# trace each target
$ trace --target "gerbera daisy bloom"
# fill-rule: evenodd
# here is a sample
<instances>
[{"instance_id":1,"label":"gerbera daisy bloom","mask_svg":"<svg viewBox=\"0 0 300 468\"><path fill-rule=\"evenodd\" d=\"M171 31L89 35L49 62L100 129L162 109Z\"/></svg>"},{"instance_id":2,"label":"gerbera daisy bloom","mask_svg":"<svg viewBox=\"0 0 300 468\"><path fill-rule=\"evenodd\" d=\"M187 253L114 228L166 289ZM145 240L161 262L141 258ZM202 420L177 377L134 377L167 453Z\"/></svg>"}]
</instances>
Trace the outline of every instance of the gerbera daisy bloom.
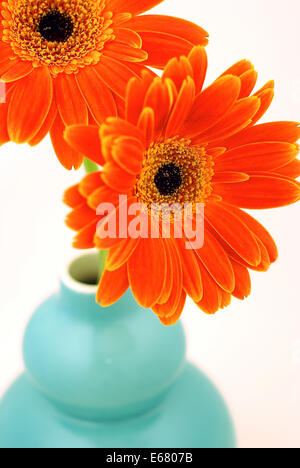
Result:
<instances>
[{"instance_id":1,"label":"gerbera daisy bloom","mask_svg":"<svg viewBox=\"0 0 300 468\"><path fill-rule=\"evenodd\" d=\"M229 69L211 85L202 90L207 68L207 59L204 47L195 47L187 57L173 58L167 65L161 79L145 72L142 79L131 79L127 89L125 118L108 118L99 129L95 126L72 126L66 129L66 139L73 148L84 153L104 168L100 171L86 176L80 183L65 192L65 202L73 209L67 218L67 225L77 231L73 246L80 249L94 248L108 249L106 266L99 285L97 300L104 307L116 302L130 286L138 303L146 308L151 307L164 324L174 324L181 314L188 294L205 313L212 314L230 304L232 296L242 300L250 294L251 287L249 270L266 271L278 256L275 242L266 229L242 209L267 209L289 205L300 199L300 184L295 180L300 174L300 161L296 159L299 149L296 143L300 136L299 123L286 121L256 124L270 106L274 93L272 80L250 97L258 75L250 62L243 60ZM168 203L199 202L205 204L204 227L204 246L198 249L186 249L183 239L172 238L101 238L98 230L107 217L100 220L96 213L97 207L104 202L118 203L119 194L128 194L128 204L138 201L146 205L152 202Z\"/></svg>"},{"instance_id":2,"label":"gerbera daisy bloom","mask_svg":"<svg viewBox=\"0 0 300 468\"><path fill-rule=\"evenodd\" d=\"M0 43L0 79L7 83L6 104L0 105L0 145L9 141L36 145L50 132L53 146L60 161L68 169L82 165L83 155L69 148L62 137L65 126L75 124L102 123L107 116L122 115L124 104L124 96L128 80L139 75L146 65L162 68L177 50L187 54L195 44L207 45L207 33L201 28L185 20L159 15L138 16L163 1L160 0L1 0Z\"/></svg>"}]
</instances>

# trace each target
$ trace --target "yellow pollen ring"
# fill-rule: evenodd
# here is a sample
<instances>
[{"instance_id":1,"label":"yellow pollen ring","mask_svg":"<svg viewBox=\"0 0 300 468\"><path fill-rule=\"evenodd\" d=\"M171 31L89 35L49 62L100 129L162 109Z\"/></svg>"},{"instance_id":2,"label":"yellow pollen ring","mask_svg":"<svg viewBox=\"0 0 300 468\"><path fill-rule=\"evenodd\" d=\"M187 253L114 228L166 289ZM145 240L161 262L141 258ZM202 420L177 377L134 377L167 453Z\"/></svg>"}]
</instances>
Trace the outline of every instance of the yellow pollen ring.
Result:
<instances>
[{"instance_id":1,"label":"yellow pollen ring","mask_svg":"<svg viewBox=\"0 0 300 468\"><path fill-rule=\"evenodd\" d=\"M153 143L145 154L143 166L141 173L138 178L135 188L135 194L139 202L145 204L149 210L152 204L172 204L177 203L183 205L186 203L204 203L212 192L212 186L211 181L214 173L213 168L214 164L211 156L207 154L204 146L192 146L190 141L185 139L178 140L171 139L161 143ZM180 169L182 180L180 187L172 194L162 196L155 182L155 177L161 167L172 163Z\"/></svg>"},{"instance_id":2,"label":"yellow pollen ring","mask_svg":"<svg viewBox=\"0 0 300 468\"><path fill-rule=\"evenodd\" d=\"M14 54L24 61L31 61L34 68L45 64L54 76L62 72L71 74L88 65L94 65L98 63L105 43L114 39L114 33L112 27L112 13L103 11L105 7L105 0L61 0L9 0L2 4L3 8L3 41L10 45ZM52 10L56 10L70 18L73 25L73 31L70 37L64 42L49 42L40 34L38 26L41 18Z\"/></svg>"}]
</instances>

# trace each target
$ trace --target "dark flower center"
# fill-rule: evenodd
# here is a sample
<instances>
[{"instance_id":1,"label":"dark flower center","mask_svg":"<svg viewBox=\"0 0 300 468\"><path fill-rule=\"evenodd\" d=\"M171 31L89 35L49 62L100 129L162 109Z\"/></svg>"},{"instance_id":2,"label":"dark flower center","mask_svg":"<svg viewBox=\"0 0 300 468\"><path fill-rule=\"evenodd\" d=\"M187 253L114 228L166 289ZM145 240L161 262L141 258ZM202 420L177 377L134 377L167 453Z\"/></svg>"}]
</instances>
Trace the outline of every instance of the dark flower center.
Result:
<instances>
[{"instance_id":1,"label":"dark flower center","mask_svg":"<svg viewBox=\"0 0 300 468\"><path fill-rule=\"evenodd\" d=\"M50 42L66 42L73 33L74 27L72 20L70 16L66 14L61 12L57 9L52 9L41 17L38 24L38 30L43 38Z\"/></svg>"},{"instance_id":2,"label":"dark flower center","mask_svg":"<svg viewBox=\"0 0 300 468\"><path fill-rule=\"evenodd\" d=\"M183 181L182 176L181 169L173 163L168 163L161 166L157 172L154 178L154 182L161 196L165 196L172 195L178 190L181 185Z\"/></svg>"}]
</instances>

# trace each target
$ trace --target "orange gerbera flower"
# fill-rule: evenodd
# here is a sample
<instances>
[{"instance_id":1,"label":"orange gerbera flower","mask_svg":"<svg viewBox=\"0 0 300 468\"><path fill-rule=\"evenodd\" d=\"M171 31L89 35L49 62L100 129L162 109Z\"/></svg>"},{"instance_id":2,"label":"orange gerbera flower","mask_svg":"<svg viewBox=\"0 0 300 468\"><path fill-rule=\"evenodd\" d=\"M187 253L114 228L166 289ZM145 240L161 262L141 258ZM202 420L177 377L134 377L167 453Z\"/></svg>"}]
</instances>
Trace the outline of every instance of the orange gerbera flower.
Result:
<instances>
[{"instance_id":1,"label":"orange gerbera flower","mask_svg":"<svg viewBox=\"0 0 300 468\"><path fill-rule=\"evenodd\" d=\"M136 16L163 2L161 0L1 0L0 41L0 79L7 83L6 104L0 105L0 144L10 141L35 145L41 141L49 131L58 158L67 169L80 167L83 155L70 149L63 139L63 131L66 125L96 123L100 125L107 116L122 115L123 101L127 83L130 78L139 76L145 65L162 68L177 51L188 53L195 44L207 45L207 33L199 27L185 20L157 15Z\"/></svg>"},{"instance_id":2,"label":"orange gerbera flower","mask_svg":"<svg viewBox=\"0 0 300 468\"><path fill-rule=\"evenodd\" d=\"M66 139L73 148L84 153L103 166L103 170L86 176L79 185L70 188L65 195L65 201L73 210L67 218L67 225L78 232L73 245L80 249L92 248L109 249L105 270L100 282L97 299L105 307L118 300L130 285L136 299L143 307L151 307L164 324L173 324L178 320L188 294L203 311L210 314L230 304L232 296L243 299L249 295L251 288L249 270L266 271L277 258L277 248L272 238L262 225L241 209L268 209L292 204L300 199L300 184L295 180L300 174L300 161L296 159L299 149L296 143L300 136L300 126L294 122L277 122L255 125L269 107L273 97L273 82L268 82L262 89L250 96L258 78L251 62L243 60L229 69L211 85L202 91L207 65L205 48L195 47L187 57L173 58L167 65L161 79L144 72L142 79L133 79L128 83L125 119L109 118L100 126L75 126L67 128ZM205 204L204 243L202 248L187 251L182 239L173 238L101 239L95 231L100 218L96 216L97 206L103 202L117 203L119 194L127 194L129 205L137 200L148 206L152 202L167 203L201 202Z\"/></svg>"}]
</instances>

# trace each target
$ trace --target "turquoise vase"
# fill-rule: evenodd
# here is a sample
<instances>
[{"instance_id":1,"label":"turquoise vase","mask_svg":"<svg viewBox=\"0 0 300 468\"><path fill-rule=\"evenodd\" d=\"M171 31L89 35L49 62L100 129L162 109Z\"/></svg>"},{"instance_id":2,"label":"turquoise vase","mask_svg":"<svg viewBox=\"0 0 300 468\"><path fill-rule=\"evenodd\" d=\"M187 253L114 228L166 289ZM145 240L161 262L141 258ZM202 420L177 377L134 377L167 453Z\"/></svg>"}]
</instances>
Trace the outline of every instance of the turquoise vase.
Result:
<instances>
[{"instance_id":1,"label":"turquoise vase","mask_svg":"<svg viewBox=\"0 0 300 468\"><path fill-rule=\"evenodd\" d=\"M225 448L235 447L235 438L231 418L223 399L211 381L194 366L186 361L184 332L180 323L170 328L163 326L151 311L139 307L129 290L116 305L103 309L95 303L95 279L97 272L97 259L95 255L87 255L77 259L69 265L61 283L60 290L41 305L32 317L25 334L23 350L26 371L14 383L0 402L0 448Z\"/></svg>"}]
</instances>

